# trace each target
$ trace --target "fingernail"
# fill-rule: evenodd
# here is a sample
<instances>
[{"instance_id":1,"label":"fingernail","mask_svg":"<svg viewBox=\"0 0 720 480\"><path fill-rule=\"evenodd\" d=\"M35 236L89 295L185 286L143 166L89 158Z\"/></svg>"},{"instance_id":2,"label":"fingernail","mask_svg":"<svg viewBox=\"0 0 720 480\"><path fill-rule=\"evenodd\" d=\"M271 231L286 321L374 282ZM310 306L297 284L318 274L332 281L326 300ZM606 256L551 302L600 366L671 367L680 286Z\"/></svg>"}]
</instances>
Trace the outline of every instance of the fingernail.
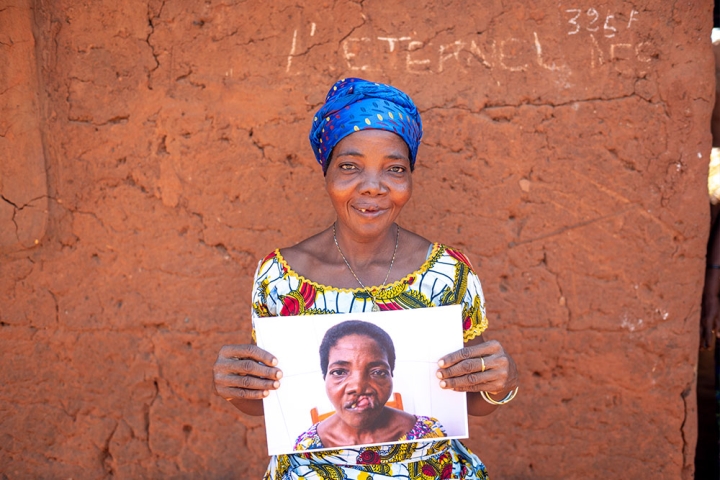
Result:
<instances>
[{"instance_id":1,"label":"fingernail","mask_svg":"<svg viewBox=\"0 0 720 480\"><path fill-rule=\"evenodd\" d=\"M264 390L263 392L263 396L266 397L268 396L270 392L268 390Z\"/></svg>"},{"instance_id":2,"label":"fingernail","mask_svg":"<svg viewBox=\"0 0 720 480\"><path fill-rule=\"evenodd\" d=\"M280 384L280 382L279 381L275 381L273 384L273 386L275 389L279 388Z\"/></svg>"},{"instance_id":3,"label":"fingernail","mask_svg":"<svg viewBox=\"0 0 720 480\"><path fill-rule=\"evenodd\" d=\"M278 360L275 358L273 358L271 364L271 366L276 366L278 364Z\"/></svg>"},{"instance_id":4,"label":"fingernail","mask_svg":"<svg viewBox=\"0 0 720 480\"><path fill-rule=\"evenodd\" d=\"M438 361L438 365L441 367L443 367L445 364L444 359L443 361L442 359Z\"/></svg>"},{"instance_id":5,"label":"fingernail","mask_svg":"<svg viewBox=\"0 0 720 480\"><path fill-rule=\"evenodd\" d=\"M282 371L278 371L276 374L276 379L280 379L284 376L283 375Z\"/></svg>"},{"instance_id":6,"label":"fingernail","mask_svg":"<svg viewBox=\"0 0 720 480\"><path fill-rule=\"evenodd\" d=\"M447 383L445 381L441 381L440 384L441 388L445 388L447 387Z\"/></svg>"},{"instance_id":7,"label":"fingernail","mask_svg":"<svg viewBox=\"0 0 720 480\"><path fill-rule=\"evenodd\" d=\"M443 377L442 372L438 371L436 373L437 378L442 379Z\"/></svg>"}]
</instances>

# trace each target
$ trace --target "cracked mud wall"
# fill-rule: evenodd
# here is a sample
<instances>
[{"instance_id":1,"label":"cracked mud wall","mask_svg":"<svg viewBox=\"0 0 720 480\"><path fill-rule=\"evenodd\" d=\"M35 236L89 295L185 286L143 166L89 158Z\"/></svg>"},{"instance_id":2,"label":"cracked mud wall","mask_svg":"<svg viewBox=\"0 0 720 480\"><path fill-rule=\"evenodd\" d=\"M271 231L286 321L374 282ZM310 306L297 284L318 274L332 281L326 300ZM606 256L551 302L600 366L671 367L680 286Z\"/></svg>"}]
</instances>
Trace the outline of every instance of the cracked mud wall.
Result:
<instances>
[{"instance_id":1,"label":"cracked mud wall","mask_svg":"<svg viewBox=\"0 0 720 480\"><path fill-rule=\"evenodd\" d=\"M41 137L38 95L38 77L32 28L33 19L29 1L0 2L0 48L3 66L0 72L0 160L0 252L28 248L38 243L44 234L48 215L48 198L46 165Z\"/></svg>"},{"instance_id":2,"label":"cracked mud wall","mask_svg":"<svg viewBox=\"0 0 720 480\"><path fill-rule=\"evenodd\" d=\"M250 284L257 260L276 247L289 245L331 224L334 216L306 138L312 116L334 79L352 75L393 83L417 100L426 129L415 172L415 195L401 216L401 224L433 240L461 247L472 259L485 287L492 338L500 338L519 363L523 382L517 399L488 418L472 418L469 445L484 460L494 478L691 478L696 434L694 372L708 214L705 180L710 147L709 120L713 102L714 64L709 42L712 2L497 2L317 2L303 8L293 2L141 1L5 1L0 4L0 53L10 60L0 82L0 223L0 470L8 478L43 477L260 477L267 462L262 419L243 416L211 393L211 367L220 345L248 339ZM22 212L39 215L33 228L11 220Z\"/></svg>"}]
</instances>

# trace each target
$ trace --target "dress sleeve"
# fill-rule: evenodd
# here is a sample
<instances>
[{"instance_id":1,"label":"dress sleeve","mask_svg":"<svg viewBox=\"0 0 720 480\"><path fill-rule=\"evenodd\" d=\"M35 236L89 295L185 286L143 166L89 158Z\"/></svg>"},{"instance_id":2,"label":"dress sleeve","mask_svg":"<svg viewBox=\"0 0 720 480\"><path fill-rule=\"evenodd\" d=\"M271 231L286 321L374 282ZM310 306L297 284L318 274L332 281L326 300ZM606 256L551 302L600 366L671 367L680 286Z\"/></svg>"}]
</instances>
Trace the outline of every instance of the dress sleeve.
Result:
<instances>
[{"instance_id":1,"label":"dress sleeve","mask_svg":"<svg viewBox=\"0 0 720 480\"><path fill-rule=\"evenodd\" d=\"M316 423L298 437L295 443L293 450L296 451L301 451L322 448L324 448L317 432L318 423Z\"/></svg>"},{"instance_id":2,"label":"dress sleeve","mask_svg":"<svg viewBox=\"0 0 720 480\"><path fill-rule=\"evenodd\" d=\"M441 423L436 418L423 416L416 416L416 422L412 429L397 441L421 439L442 438L447 436L445 429Z\"/></svg>"},{"instance_id":3,"label":"dress sleeve","mask_svg":"<svg viewBox=\"0 0 720 480\"><path fill-rule=\"evenodd\" d=\"M478 277L472 269L470 269L467 278L467 288L462 301L463 311L463 341L467 342L479 336L487 329L488 325L485 310L485 302L480 281Z\"/></svg>"},{"instance_id":4,"label":"dress sleeve","mask_svg":"<svg viewBox=\"0 0 720 480\"><path fill-rule=\"evenodd\" d=\"M255 328L255 319L262 317L275 316L275 302L272 301L271 290L271 284L278 276L278 270L277 251L267 256L259 262L254 276L251 302L252 334L253 343L256 341Z\"/></svg>"},{"instance_id":5,"label":"dress sleeve","mask_svg":"<svg viewBox=\"0 0 720 480\"><path fill-rule=\"evenodd\" d=\"M479 278L475 273L469 259L460 251L451 247L443 246L443 256L452 259L445 265L452 265L455 273L448 278L453 278L452 284L445 287L440 301L440 305L462 304L463 334L463 341L467 342L479 336L486 330L488 324L485 314L485 302Z\"/></svg>"}]
</instances>

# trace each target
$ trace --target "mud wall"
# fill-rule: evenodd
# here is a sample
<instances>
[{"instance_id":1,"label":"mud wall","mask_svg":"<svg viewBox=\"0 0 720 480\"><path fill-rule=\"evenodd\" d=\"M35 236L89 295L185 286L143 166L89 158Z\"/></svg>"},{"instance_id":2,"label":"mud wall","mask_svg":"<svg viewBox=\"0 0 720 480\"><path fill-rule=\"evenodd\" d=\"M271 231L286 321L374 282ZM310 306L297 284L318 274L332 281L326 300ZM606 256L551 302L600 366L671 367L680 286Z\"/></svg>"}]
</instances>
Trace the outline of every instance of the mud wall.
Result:
<instances>
[{"instance_id":1,"label":"mud wall","mask_svg":"<svg viewBox=\"0 0 720 480\"><path fill-rule=\"evenodd\" d=\"M0 235L0 470L6 478L49 477L260 478L267 462L263 419L244 416L211 392L211 367L221 344L248 340L250 283L257 260L276 247L291 244L329 225L334 216L306 138L312 116L333 80L352 75L395 84L417 100L426 128L415 175L415 195L401 217L401 224L431 239L463 248L473 260L485 287L492 337L502 340L521 368L522 386L516 401L487 418L472 418L469 445L485 462L494 478L691 478L696 434L694 372L707 224L706 176L710 145L709 121L715 87L710 43L712 2L618 1L577 2L341 1L336 2L166 1L3 0L0 9Z\"/></svg>"}]
</instances>

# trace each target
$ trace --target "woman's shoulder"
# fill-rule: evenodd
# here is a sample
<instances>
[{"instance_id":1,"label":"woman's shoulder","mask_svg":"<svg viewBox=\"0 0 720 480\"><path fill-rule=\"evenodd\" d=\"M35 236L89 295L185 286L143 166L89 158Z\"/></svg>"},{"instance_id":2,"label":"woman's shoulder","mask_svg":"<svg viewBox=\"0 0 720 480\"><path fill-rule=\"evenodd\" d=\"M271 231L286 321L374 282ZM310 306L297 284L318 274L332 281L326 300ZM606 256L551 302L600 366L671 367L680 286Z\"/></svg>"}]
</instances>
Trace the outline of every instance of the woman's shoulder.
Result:
<instances>
[{"instance_id":1,"label":"woman's shoulder","mask_svg":"<svg viewBox=\"0 0 720 480\"><path fill-rule=\"evenodd\" d=\"M296 244L288 247L277 248L261 259L259 263L259 271L270 268L274 265L284 273L291 270L290 265L293 266L292 270L301 271L308 269L312 269L322 256L322 252L326 251L326 239L327 233L324 231L303 240Z\"/></svg>"},{"instance_id":2,"label":"woman's shoulder","mask_svg":"<svg viewBox=\"0 0 720 480\"><path fill-rule=\"evenodd\" d=\"M332 266L327 263L328 248L333 247L332 234L325 230L292 246L275 249L260 260L256 277L257 281L266 280L271 283L279 278L291 278L302 283L309 283L327 290L335 289L331 282L322 283L322 279L332 275L322 273ZM469 259L460 248L437 242L431 242L418 234L402 229L404 239L401 244L392 272L397 272L397 277L391 280L389 285L413 283L414 279L421 278L428 274L437 273L453 279L456 265L461 264L470 275L476 273ZM336 287L341 291L352 291L360 289Z\"/></svg>"},{"instance_id":3,"label":"woman's shoulder","mask_svg":"<svg viewBox=\"0 0 720 480\"><path fill-rule=\"evenodd\" d=\"M473 266L469 259L461 249L441 243L437 243L438 247L438 254L447 257L453 261L461 263L473 270Z\"/></svg>"},{"instance_id":4,"label":"woman's shoulder","mask_svg":"<svg viewBox=\"0 0 720 480\"><path fill-rule=\"evenodd\" d=\"M447 435L443 426L436 418L423 416L416 416L416 421L414 426L406 435L407 440L430 438L439 438L446 437Z\"/></svg>"},{"instance_id":5,"label":"woman's shoulder","mask_svg":"<svg viewBox=\"0 0 720 480\"><path fill-rule=\"evenodd\" d=\"M323 447L319 436L317 432L317 428L320 423L315 423L317 424L312 425L308 430L299 435L295 442L294 451L300 451L321 448Z\"/></svg>"},{"instance_id":6,"label":"woman's shoulder","mask_svg":"<svg viewBox=\"0 0 720 480\"><path fill-rule=\"evenodd\" d=\"M282 248L277 250L279 258L287 265L292 265L294 271L303 274L309 272L313 272L325 266L327 254L330 247L334 247L330 230L326 229L291 246Z\"/></svg>"}]
</instances>

